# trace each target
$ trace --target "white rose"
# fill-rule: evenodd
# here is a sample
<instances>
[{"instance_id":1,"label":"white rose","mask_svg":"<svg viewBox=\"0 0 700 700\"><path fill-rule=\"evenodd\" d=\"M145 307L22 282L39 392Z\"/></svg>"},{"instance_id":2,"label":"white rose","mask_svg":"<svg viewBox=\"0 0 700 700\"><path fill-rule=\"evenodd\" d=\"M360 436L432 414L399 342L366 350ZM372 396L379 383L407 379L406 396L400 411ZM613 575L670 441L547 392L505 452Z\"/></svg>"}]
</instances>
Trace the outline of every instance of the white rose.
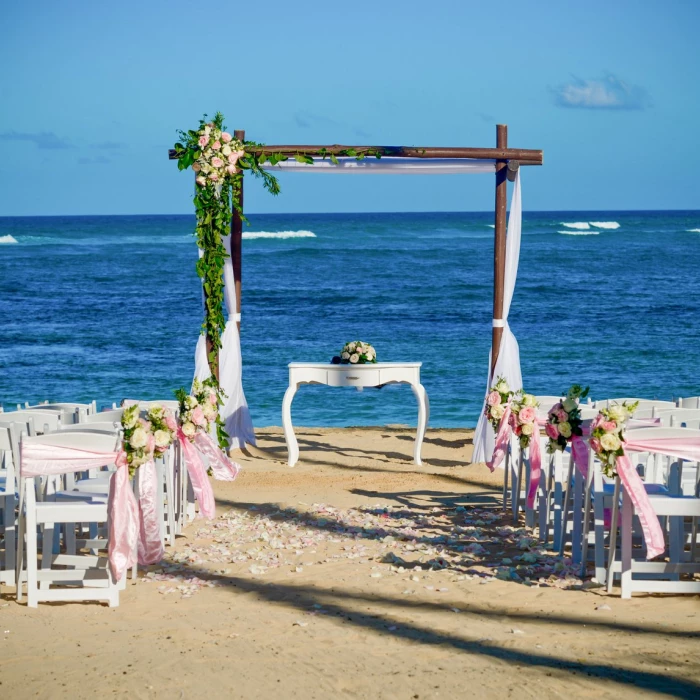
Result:
<instances>
[{"instance_id":1,"label":"white rose","mask_svg":"<svg viewBox=\"0 0 700 700\"><path fill-rule=\"evenodd\" d=\"M576 401L568 397L562 402L563 409L568 413L574 410L577 406Z\"/></svg>"},{"instance_id":2,"label":"white rose","mask_svg":"<svg viewBox=\"0 0 700 700\"><path fill-rule=\"evenodd\" d=\"M615 451L619 449L621 445L621 442L618 436L614 433L604 433L600 438L600 443L603 448L608 451Z\"/></svg>"},{"instance_id":3,"label":"white rose","mask_svg":"<svg viewBox=\"0 0 700 700\"><path fill-rule=\"evenodd\" d=\"M195 408L198 404L198 403L195 397L190 395L191 396L187 396L185 400L185 404L186 408L191 409Z\"/></svg>"},{"instance_id":4,"label":"white rose","mask_svg":"<svg viewBox=\"0 0 700 700\"><path fill-rule=\"evenodd\" d=\"M123 426L128 429L135 427L138 422L139 418L139 414L138 405L124 411L122 421Z\"/></svg>"},{"instance_id":5,"label":"white rose","mask_svg":"<svg viewBox=\"0 0 700 700\"><path fill-rule=\"evenodd\" d=\"M222 154L227 157L232 153L231 147L227 144L226 143L221 150Z\"/></svg>"},{"instance_id":6,"label":"white rose","mask_svg":"<svg viewBox=\"0 0 700 700\"><path fill-rule=\"evenodd\" d=\"M351 355L349 359L350 363L357 363L359 360L359 355L355 353Z\"/></svg>"},{"instance_id":7,"label":"white rose","mask_svg":"<svg viewBox=\"0 0 700 700\"><path fill-rule=\"evenodd\" d=\"M205 417L209 421L213 420L217 414L217 410L215 406L209 402L202 405L202 410Z\"/></svg>"},{"instance_id":8,"label":"white rose","mask_svg":"<svg viewBox=\"0 0 700 700\"><path fill-rule=\"evenodd\" d=\"M497 382L495 389L500 393L508 393L509 391L509 387L507 381L504 379L502 379Z\"/></svg>"},{"instance_id":9,"label":"white rose","mask_svg":"<svg viewBox=\"0 0 700 700\"><path fill-rule=\"evenodd\" d=\"M346 345L346 349L349 353L353 353L355 352L356 344L352 343L350 343Z\"/></svg>"},{"instance_id":10,"label":"white rose","mask_svg":"<svg viewBox=\"0 0 700 700\"><path fill-rule=\"evenodd\" d=\"M154 433L155 443L157 447L167 447L171 442L171 438L169 432L162 430L158 430Z\"/></svg>"},{"instance_id":11,"label":"white rose","mask_svg":"<svg viewBox=\"0 0 700 700\"><path fill-rule=\"evenodd\" d=\"M348 360L350 357L350 353L348 352L344 352L341 354L341 358L345 360Z\"/></svg>"},{"instance_id":12,"label":"white rose","mask_svg":"<svg viewBox=\"0 0 700 700\"><path fill-rule=\"evenodd\" d=\"M146 446L148 442L148 433L142 428L140 427L135 429L131 437L130 442L131 447L137 449L142 448Z\"/></svg>"},{"instance_id":13,"label":"white rose","mask_svg":"<svg viewBox=\"0 0 700 700\"><path fill-rule=\"evenodd\" d=\"M162 419L164 416L164 408L161 406L156 404L151 407L149 411L149 416L156 420Z\"/></svg>"},{"instance_id":14,"label":"white rose","mask_svg":"<svg viewBox=\"0 0 700 700\"><path fill-rule=\"evenodd\" d=\"M531 406L531 407L536 405L536 401L534 395L529 394L525 394L523 395L522 404L524 406Z\"/></svg>"},{"instance_id":15,"label":"white rose","mask_svg":"<svg viewBox=\"0 0 700 700\"><path fill-rule=\"evenodd\" d=\"M628 412L626 408L621 405L615 404L608 409L608 415L609 419L618 422L624 422L628 417Z\"/></svg>"},{"instance_id":16,"label":"white rose","mask_svg":"<svg viewBox=\"0 0 700 700\"><path fill-rule=\"evenodd\" d=\"M193 437L196 433L196 427L193 423L189 422L185 422L182 427L182 432L188 437Z\"/></svg>"},{"instance_id":17,"label":"white rose","mask_svg":"<svg viewBox=\"0 0 700 700\"><path fill-rule=\"evenodd\" d=\"M560 435L566 438L570 437L572 433L571 425L567 422L563 422L558 424L558 428Z\"/></svg>"},{"instance_id":18,"label":"white rose","mask_svg":"<svg viewBox=\"0 0 700 700\"><path fill-rule=\"evenodd\" d=\"M531 423L526 423L522 425L521 430L523 435L528 436L532 435L534 430L534 425Z\"/></svg>"},{"instance_id":19,"label":"white rose","mask_svg":"<svg viewBox=\"0 0 700 700\"><path fill-rule=\"evenodd\" d=\"M503 404L499 404L490 408L492 418L499 420L502 418L505 412L505 407Z\"/></svg>"}]
</instances>

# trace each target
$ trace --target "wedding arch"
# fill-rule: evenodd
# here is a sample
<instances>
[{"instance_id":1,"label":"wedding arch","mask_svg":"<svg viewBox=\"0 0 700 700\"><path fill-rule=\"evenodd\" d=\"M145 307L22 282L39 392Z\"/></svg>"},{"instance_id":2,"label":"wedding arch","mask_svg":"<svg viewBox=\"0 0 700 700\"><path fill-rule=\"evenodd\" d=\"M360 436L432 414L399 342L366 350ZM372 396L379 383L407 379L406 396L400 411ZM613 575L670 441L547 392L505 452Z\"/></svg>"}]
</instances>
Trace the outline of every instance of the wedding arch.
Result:
<instances>
[{"instance_id":1,"label":"wedding arch","mask_svg":"<svg viewBox=\"0 0 700 700\"><path fill-rule=\"evenodd\" d=\"M507 125L496 125L496 148L311 145L264 145L245 140L245 131L226 132L221 114L209 122L202 120L199 129L180 133L180 141L168 154L182 170L192 168L196 176L195 201L200 259L196 270L203 281L203 300L205 320L195 353L195 376L200 379L215 376L227 398L220 411L232 448L255 443L254 432L242 385L242 362L240 346L243 208L243 176L247 172L263 179L264 186L274 195L280 192L274 173L285 171L343 174L438 174L495 173L493 309L491 347L486 387L495 376L505 376L513 390L522 387L518 344L508 325L508 316L517 274L522 222L520 166L543 165L542 150L509 148L507 142ZM474 462L490 458L493 442L493 432L482 411L475 437ZM509 217L506 213L507 181L514 182ZM229 318L224 320L223 306Z\"/></svg>"}]
</instances>

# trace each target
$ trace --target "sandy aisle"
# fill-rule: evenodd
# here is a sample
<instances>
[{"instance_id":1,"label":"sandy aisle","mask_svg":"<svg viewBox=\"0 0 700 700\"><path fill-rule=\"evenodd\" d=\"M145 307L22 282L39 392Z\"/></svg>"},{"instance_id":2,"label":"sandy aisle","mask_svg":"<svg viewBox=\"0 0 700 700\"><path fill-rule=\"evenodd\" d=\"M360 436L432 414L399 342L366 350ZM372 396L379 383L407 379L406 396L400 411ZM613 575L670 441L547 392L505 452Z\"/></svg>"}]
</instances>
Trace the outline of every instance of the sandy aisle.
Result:
<instances>
[{"instance_id":1,"label":"sandy aisle","mask_svg":"<svg viewBox=\"0 0 700 700\"><path fill-rule=\"evenodd\" d=\"M100 695L127 695L133 698L300 698L615 697L700 697L700 597L639 597L625 602L596 590L563 590L577 582L542 573L550 561L533 547L535 563L519 558L528 553L527 534L498 519L498 482L481 466L466 466L472 448L466 431L428 431L422 468L411 464L412 434L403 429L299 429L302 462L289 470L281 429L260 430L260 451L240 459L245 469L235 484L215 484L220 517L215 523L194 522L169 555L171 568L152 567L149 581L130 582L117 610L94 604L41 605L36 611L16 604L5 588L0 607L0 698L91 698ZM522 581L537 567L530 586ZM511 581L494 578L496 570Z\"/></svg>"}]
</instances>

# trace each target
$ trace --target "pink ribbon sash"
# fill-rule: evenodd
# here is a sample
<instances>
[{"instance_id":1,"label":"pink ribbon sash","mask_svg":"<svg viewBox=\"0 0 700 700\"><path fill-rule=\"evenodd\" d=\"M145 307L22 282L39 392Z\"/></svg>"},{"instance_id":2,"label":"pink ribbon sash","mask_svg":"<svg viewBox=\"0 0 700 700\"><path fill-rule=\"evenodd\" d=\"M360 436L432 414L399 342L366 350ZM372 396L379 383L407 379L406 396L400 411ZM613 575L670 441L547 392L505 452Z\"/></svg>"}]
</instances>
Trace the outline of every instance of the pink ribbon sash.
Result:
<instances>
[{"instance_id":1,"label":"pink ribbon sash","mask_svg":"<svg viewBox=\"0 0 700 700\"><path fill-rule=\"evenodd\" d=\"M158 483L156 469L152 460L140 466L137 472L139 496L138 505L139 509L138 548L138 563L142 565L156 564L164 557L164 547L158 513Z\"/></svg>"},{"instance_id":2,"label":"pink ribbon sash","mask_svg":"<svg viewBox=\"0 0 700 700\"><path fill-rule=\"evenodd\" d=\"M582 475L584 480L587 479L588 473L588 449L585 442L581 436L573 435L571 439L571 453L574 465L580 472Z\"/></svg>"},{"instance_id":3,"label":"pink ribbon sash","mask_svg":"<svg viewBox=\"0 0 700 700\"><path fill-rule=\"evenodd\" d=\"M500 421L496 437L494 450L491 461L485 463L492 473L501 464L506 454L509 440L511 435L512 429L509 423L511 412L511 406L508 402L505 407L505 411Z\"/></svg>"},{"instance_id":4,"label":"pink ribbon sash","mask_svg":"<svg viewBox=\"0 0 700 700\"><path fill-rule=\"evenodd\" d=\"M530 472L530 480L526 504L529 509L533 509L539 484L541 473L541 451L539 426L535 422L535 430L530 439L529 450Z\"/></svg>"},{"instance_id":5,"label":"pink ribbon sash","mask_svg":"<svg viewBox=\"0 0 700 700\"><path fill-rule=\"evenodd\" d=\"M198 432L195 437L194 443L201 455L207 458L209 466L212 470L215 479L223 481L234 481L240 470L240 465L230 459L217 445L210 434L203 432Z\"/></svg>"},{"instance_id":6,"label":"pink ribbon sash","mask_svg":"<svg viewBox=\"0 0 700 700\"><path fill-rule=\"evenodd\" d=\"M192 485L195 497L199 503L200 510L200 514L207 519L211 519L215 517L215 501L212 487L207 475L206 470L199 452L193 443L190 442L178 426L178 437L182 450L185 463Z\"/></svg>"}]
</instances>

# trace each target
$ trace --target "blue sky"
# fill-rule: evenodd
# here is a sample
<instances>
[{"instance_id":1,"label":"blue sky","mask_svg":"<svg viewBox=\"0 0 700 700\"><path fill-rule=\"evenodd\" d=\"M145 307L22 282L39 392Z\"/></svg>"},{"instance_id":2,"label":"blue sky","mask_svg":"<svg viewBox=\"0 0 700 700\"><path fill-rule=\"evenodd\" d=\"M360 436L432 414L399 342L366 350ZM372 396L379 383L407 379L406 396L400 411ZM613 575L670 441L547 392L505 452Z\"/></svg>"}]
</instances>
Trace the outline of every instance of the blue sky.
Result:
<instances>
[{"instance_id":1,"label":"blue sky","mask_svg":"<svg viewBox=\"0 0 700 700\"><path fill-rule=\"evenodd\" d=\"M192 179L166 159L178 129L194 127L203 113L224 112L229 128L245 128L248 138L265 143L492 146L497 122L508 123L510 146L545 149L545 167L526 169L523 184L524 206L532 210L611 209L700 209L696 169L700 115L700 3L693 1L606 0L581 3L526 0L511 2L380 0L335 3L317 0L197 3L180 0L100 2L31 0L4 4L0 53L0 215L190 213ZM285 174L281 197L273 198L252 181L246 188L246 206L249 212L489 210L493 202L492 179L486 175L402 178L377 176L343 178Z\"/></svg>"}]
</instances>

